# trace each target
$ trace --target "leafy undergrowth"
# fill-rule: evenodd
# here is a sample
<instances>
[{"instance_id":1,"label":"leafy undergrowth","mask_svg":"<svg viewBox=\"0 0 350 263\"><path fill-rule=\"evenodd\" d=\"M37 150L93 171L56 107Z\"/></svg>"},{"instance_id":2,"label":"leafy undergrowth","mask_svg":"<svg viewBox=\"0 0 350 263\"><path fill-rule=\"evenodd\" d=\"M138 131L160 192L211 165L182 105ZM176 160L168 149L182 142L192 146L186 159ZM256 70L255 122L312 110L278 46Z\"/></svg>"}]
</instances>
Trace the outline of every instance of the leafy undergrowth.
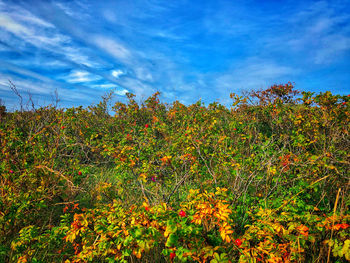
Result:
<instances>
[{"instance_id":1,"label":"leafy undergrowth","mask_svg":"<svg viewBox=\"0 0 350 263\"><path fill-rule=\"evenodd\" d=\"M171 104L160 103L158 92L139 105L132 94L128 94L129 102L125 104L118 102L113 106L113 117L108 112L109 96L95 106L63 109L49 107L8 113L4 107L0 107L0 173L0 262L289 262L350 262L349 136L350 114L349 109L350 97L323 93L299 92L289 83L284 85L275 85L266 90L251 93L246 97L231 94L232 105L229 109L215 102L206 107L200 102L186 106L177 101Z\"/></svg>"}]
</instances>

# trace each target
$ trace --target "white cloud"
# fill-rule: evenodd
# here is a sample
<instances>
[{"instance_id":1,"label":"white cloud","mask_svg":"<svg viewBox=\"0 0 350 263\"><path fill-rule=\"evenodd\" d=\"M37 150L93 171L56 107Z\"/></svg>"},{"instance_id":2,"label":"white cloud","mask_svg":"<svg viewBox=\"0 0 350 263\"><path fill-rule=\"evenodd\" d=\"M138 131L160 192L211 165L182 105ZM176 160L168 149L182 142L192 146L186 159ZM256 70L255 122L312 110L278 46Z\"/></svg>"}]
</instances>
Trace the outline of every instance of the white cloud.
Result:
<instances>
[{"instance_id":1,"label":"white cloud","mask_svg":"<svg viewBox=\"0 0 350 263\"><path fill-rule=\"evenodd\" d=\"M16 19L14 20L19 20L28 24L34 25L42 27L50 28L54 28L54 25L46 21L45 21L29 12L30 11L20 8L16 8L16 11L11 13L12 17Z\"/></svg>"},{"instance_id":2,"label":"white cloud","mask_svg":"<svg viewBox=\"0 0 350 263\"><path fill-rule=\"evenodd\" d=\"M244 90L250 90L255 89L266 88L270 85L272 85L279 81L283 83L291 80L290 78L295 75L299 73L296 69L287 66L281 65L273 61L269 61L263 60L256 58L250 58L245 61L239 64L237 64L229 70L224 74L212 78L215 79L213 84L220 99L225 99L229 97L230 92L238 92Z\"/></svg>"},{"instance_id":3,"label":"white cloud","mask_svg":"<svg viewBox=\"0 0 350 263\"><path fill-rule=\"evenodd\" d=\"M152 94L156 92L156 91L153 85L148 85L148 84L143 82L138 79L134 78L127 77L123 78L123 87L125 87L128 89L139 98L151 96Z\"/></svg>"},{"instance_id":4,"label":"white cloud","mask_svg":"<svg viewBox=\"0 0 350 263\"><path fill-rule=\"evenodd\" d=\"M136 67L134 70L136 74L136 77L141 80L144 81L153 81L153 77L151 73L144 67Z\"/></svg>"},{"instance_id":5,"label":"white cloud","mask_svg":"<svg viewBox=\"0 0 350 263\"><path fill-rule=\"evenodd\" d=\"M6 62L0 61L0 67L4 67L17 74L0 74L0 88L5 91L9 89L8 80L10 80L15 84L19 91L23 92L24 95L28 92L48 98L55 90L57 88L59 92L59 98L68 101L89 101L93 102L96 97L96 90L90 88L86 86L79 86L78 85L79 89L73 90L64 87L68 85L62 83L43 76L30 70L24 69ZM71 76L81 80L87 78L85 72L73 72ZM18 77L18 75L22 75L26 77Z\"/></svg>"},{"instance_id":6,"label":"white cloud","mask_svg":"<svg viewBox=\"0 0 350 263\"><path fill-rule=\"evenodd\" d=\"M350 50L350 38L340 35L330 35L322 39L321 44L320 42L321 46L318 50L317 49L314 58L314 63L319 64L324 64L332 62L335 58L339 57L339 55L348 50Z\"/></svg>"},{"instance_id":7,"label":"white cloud","mask_svg":"<svg viewBox=\"0 0 350 263\"><path fill-rule=\"evenodd\" d=\"M90 67L96 67L99 65L98 64L94 62L86 55L81 52L80 53L81 47L80 49L76 47L70 46L59 47L60 51L60 53L68 59L68 60L78 64L84 65Z\"/></svg>"},{"instance_id":8,"label":"white cloud","mask_svg":"<svg viewBox=\"0 0 350 263\"><path fill-rule=\"evenodd\" d=\"M294 33L288 36L287 40L285 42L292 51L306 53L305 59L308 63L321 64L328 64L334 62L338 59L341 59L343 54L350 49L350 39L349 35L350 29L348 22L350 18L350 14L344 14L338 11L339 7L336 3L323 1L319 1L311 5L306 9L295 14L288 20L289 24L288 25Z\"/></svg>"},{"instance_id":9,"label":"white cloud","mask_svg":"<svg viewBox=\"0 0 350 263\"><path fill-rule=\"evenodd\" d=\"M317 34L322 33L327 31L334 25L334 21L331 20L333 19L327 18L321 18L323 19L319 19L310 25L306 30L312 34Z\"/></svg>"},{"instance_id":10,"label":"white cloud","mask_svg":"<svg viewBox=\"0 0 350 263\"><path fill-rule=\"evenodd\" d=\"M65 104L68 106L72 106L72 101L76 105L87 104L92 103L96 103L96 98L98 101L100 92L87 86L73 85L78 88L72 90L65 84L53 81L43 81L46 79L40 79L39 81L26 78L19 77L18 75L0 73L0 88L1 94L9 93L9 96L13 96L12 92L9 88L8 82L9 78L16 86L25 99L29 91L33 95L36 103L36 99L40 98L41 103L45 105L54 102L52 96L57 88L59 100L61 100L61 104ZM15 100L13 100L13 105L15 109L19 105L17 105ZM35 103L37 107L40 104ZM6 100L6 104L10 101Z\"/></svg>"},{"instance_id":11,"label":"white cloud","mask_svg":"<svg viewBox=\"0 0 350 263\"><path fill-rule=\"evenodd\" d=\"M96 45L103 50L104 50L115 58L123 62L127 63L130 58L131 58L131 54L129 50L125 47L113 39L108 38L103 36L95 36L93 40Z\"/></svg>"},{"instance_id":12,"label":"white cloud","mask_svg":"<svg viewBox=\"0 0 350 263\"><path fill-rule=\"evenodd\" d=\"M9 85L8 78L6 80L6 77L2 74L0 74L0 86L8 87L7 88L7 90Z\"/></svg>"},{"instance_id":13,"label":"white cloud","mask_svg":"<svg viewBox=\"0 0 350 263\"><path fill-rule=\"evenodd\" d=\"M97 88L110 89L117 88L118 86L114 84L101 84L97 85L92 85L93 88Z\"/></svg>"},{"instance_id":14,"label":"white cloud","mask_svg":"<svg viewBox=\"0 0 350 263\"><path fill-rule=\"evenodd\" d=\"M29 42L35 46L41 48L43 48L54 51L59 51L64 44L66 44L70 43L70 38L66 36L59 34L54 34L50 35L50 34L47 35L36 32L37 33L28 34L26 37L25 41Z\"/></svg>"},{"instance_id":15,"label":"white cloud","mask_svg":"<svg viewBox=\"0 0 350 263\"><path fill-rule=\"evenodd\" d=\"M99 80L102 78L100 76L94 75L86 71L73 70L68 76L63 77L65 80L71 83L76 83L89 82Z\"/></svg>"},{"instance_id":16,"label":"white cloud","mask_svg":"<svg viewBox=\"0 0 350 263\"><path fill-rule=\"evenodd\" d=\"M30 60L27 59L29 58L23 57L19 57L11 60L12 63L17 65L21 65L21 67L28 68L35 66L33 67L44 67L45 69L56 70L62 70L67 68L67 63L57 60L54 58L50 58L48 57L44 62L41 58L36 57Z\"/></svg>"},{"instance_id":17,"label":"white cloud","mask_svg":"<svg viewBox=\"0 0 350 263\"><path fill-rule=\"evenodd\" d=\"M129 91L125 89L121 89L123 90L117 90L116 89L115 94L122 96L127 95L125 94L129 92Z\"/></svg>"},{"instance_id":18,"label":"white cloud","mask_svg":"<svg viewBox=\"0 0 350 263\"><path fill-rule=\"evenodd\" d=\"M8 70L15 73L26 76L31 78L36 79L41 81L50 83L53 82L51 79L44 76L33 71L17 66L11 63L10 63L3 61L0 60L0 67L6 68Z\"/></svg>"},{"instance_id":19,"label":"white cloud","mask_svg":"<svg viewBox=\"0 0 350 263\"><path fill-rule=\"evenodd\" d=\"M68 6L58 2L54 4L58 7L64 12L68 15L73 17L75 15L79 15L78 13L74 13L72 9L68 7Z\"/></svg>"},{"instance_id":20,"label":"white cloud","mask_svg":"<svg viewBox=\"0 0 350 263\"><path fill-rule=\"evenodd\" d=\"M44 95L50 94L51 91L54 90L54 86L52 84L48 83L39 82L34 80L22 79L9 74L0 74L0 84L3 88L1 89L6 90L10 90L9 85L9 79L16 86L17 90L21 92L22 93L27 93L25 92L29 91L32 93L41 94L46 94Z\"/></svg>"},{"instance_id":21,"label":"white cloud","mask_svg":"<svg viewBox=\"0 0 350 263\"><path fill-rule=\"evenodd\" d=\"M13 44L21 41L29 43L40 49L46 50L54 54L58 54L62 57L75 63L91 67L97 66L97 63L92 61L87 55L82 52L82 48L75 47L71 37L60 33L56 27L52 24L39 18L20 6L14 5L7 9L0 6L0 26L20 39L11 39Z\"/></svg>"},{"instance_id":22,"label":"white cloud","mask_svg":"<svg viewBox=\"0 0 350 263\"><path fill-rule=\"evenodd\" d=\"M110 23L115 23L117 20L116 14L111 10L110 9L106 9L104 10L103 11L103 15L107 21L112 22Z\"/></svg>"},{"instance_id":23,"label":"white cloud","mask_svg":"<svg viewBox=\"0 0 350 263\"><path fill-rule=\"evenodd\" d=\"M61 3L57 1L52 4L54 5L60 9L67 15L75 19L83 20L87 20L91 19L91 16L87 10L91 10L91 5L86 1L82 2L78 1L63 1Z\"/></svg>"},{"instance_id":24,"label":"white cloud","mask_svg":"<svg viewBox=\"0 0 350 263\"><path fill-rule=\"evenodd\" d=\"M25 35L29 34L30 30L24 26L20 24L15 21L10 17L2 13L0 13L0 27L1 27L10 32L16 35L18 35L25 34Z\"/></svg>"},{"instance_id":25,"label":"white cloud","mask_svg":"<svg viewBox=\"0 0 350 263\"><path fill-rule=\"evenodd\" d=\"M114 70L111 72L112 76L116 77L114 78L119 78L120 76L126 74L124 72L118 69L119 70Z\"/></svg>"}]
</instances>

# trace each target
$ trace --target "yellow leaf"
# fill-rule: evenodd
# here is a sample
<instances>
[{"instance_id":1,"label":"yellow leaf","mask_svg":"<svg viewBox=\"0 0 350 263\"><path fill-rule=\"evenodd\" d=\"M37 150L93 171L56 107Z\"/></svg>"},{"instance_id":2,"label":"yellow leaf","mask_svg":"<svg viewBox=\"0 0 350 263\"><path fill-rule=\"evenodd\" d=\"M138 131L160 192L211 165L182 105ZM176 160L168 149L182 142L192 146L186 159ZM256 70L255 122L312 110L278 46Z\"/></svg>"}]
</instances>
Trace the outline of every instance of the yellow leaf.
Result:
<instances>
[{"instance_id":1,"label":"yellow leaf","mask_svg":"<svg viewBox=\"0 0 350 263\"><path fill-rule=\"evenodd\" d=\"M167 229L166 230L164 233L164 237L168 237L170 233L169 233Z\"/></svg>"},{"instance_id":2,"label":"yellow leaf","mask_svg":"<svg viewBox=\"0 0 350 263\"><path fill-rule=\"evenodd\" d=\"M147 182L147 181L146 178L147 180L147 175L143 173L141 173L139 177L143 182Z\"/></svg>"},{"instance_id":3,"label":"yellow leaf","mask_svg":"<svg viewBox=\"0 0 350 263\"><path fill-rule=\"evenodd\" d=\"M220 236L221 236L224 241L226 236L224 231L222 231L220 232Z\"/></svg>"}]
</instances>

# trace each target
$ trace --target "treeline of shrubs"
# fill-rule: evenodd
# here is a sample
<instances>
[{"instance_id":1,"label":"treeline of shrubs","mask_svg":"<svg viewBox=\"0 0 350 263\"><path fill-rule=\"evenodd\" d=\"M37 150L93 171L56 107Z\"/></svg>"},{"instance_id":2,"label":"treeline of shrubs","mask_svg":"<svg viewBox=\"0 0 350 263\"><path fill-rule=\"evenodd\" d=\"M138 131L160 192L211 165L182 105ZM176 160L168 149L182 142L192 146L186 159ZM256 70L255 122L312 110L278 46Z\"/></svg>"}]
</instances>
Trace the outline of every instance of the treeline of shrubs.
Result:
<instances>
[{"instance_id":1,"label":"treeline of shrubs","mask_svg":"<svg viewBox=\"0 0 350 263\"><path fill-rule=\"evenodd\" d=\"M141 103L137 103L133 94L128 94L128 103L115 102L110 115L110 96L105 96L99 104L85 108L81 107L62 109L51 106L36 109L7 112L3 105L0 109L0 195L0 261L11 262L255 262L329 262L350 260L349 217L349 153L350 97L324 93L298 92L290 82L284 85L275 85L265 90L251 92L246 96L231 94L232 104L229 108L214 102L205 107L200 101L188 106L176 101L170 104L160 102L158 92Z\"/></svg>"}]
</instances>

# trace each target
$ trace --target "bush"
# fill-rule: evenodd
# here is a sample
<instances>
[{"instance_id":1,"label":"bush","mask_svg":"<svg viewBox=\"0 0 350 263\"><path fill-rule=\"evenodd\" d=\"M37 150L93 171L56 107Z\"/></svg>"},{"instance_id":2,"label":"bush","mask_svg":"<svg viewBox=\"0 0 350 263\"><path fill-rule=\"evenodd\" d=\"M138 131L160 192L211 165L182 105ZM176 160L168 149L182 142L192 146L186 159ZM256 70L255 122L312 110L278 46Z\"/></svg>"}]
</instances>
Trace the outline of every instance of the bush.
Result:
<instances>
[{"instance_id":1,"label":"bush","mask_svg":"<svg viewBox=\"0 0 350 263\"><path fill-rule=\"evenodd\" d=\"M316 262L320 261L343 262L350 260L349 217L349 164L348 160L349 138L349 96L333 95L329 92L317 94L295 91L292 83L275 85L264 91L253 92L247 97L230 94L233 101L231 108L215 103L205 106L200 102L187 106L177 101L171 104L160 103L158 92L139 105L132 94L128 94L129 103L118 102L113 106L114 116L108 113L109 96L104 97L101 103L94 106L63 109L49 106L29 111L2 112L0 126L1 161L0 238L0 262L240 262Z\"/></svg>"}]
</instances>

